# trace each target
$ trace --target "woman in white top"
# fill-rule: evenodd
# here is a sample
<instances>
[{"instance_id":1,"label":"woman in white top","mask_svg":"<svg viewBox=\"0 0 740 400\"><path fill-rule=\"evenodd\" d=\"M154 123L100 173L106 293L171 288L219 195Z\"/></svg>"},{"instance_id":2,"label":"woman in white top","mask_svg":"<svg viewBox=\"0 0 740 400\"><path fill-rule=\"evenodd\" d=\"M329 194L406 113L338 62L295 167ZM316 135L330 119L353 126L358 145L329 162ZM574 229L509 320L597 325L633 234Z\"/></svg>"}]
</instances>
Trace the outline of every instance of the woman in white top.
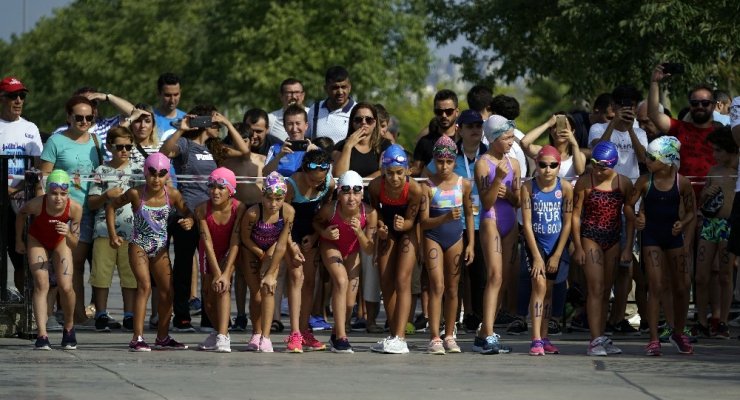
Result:
<instances>
[{"instance_id":1,"label":"woman in white top","mask_svg":"<svg viewBox=\"0 0 740 400\"><path fill-rule=\"evenodd\" d=\"M558 111L550 117L547 121L529 132L521 140L521 146L524 150L526 155L531 158L536 158L538 153L542 148L542 146L534 143L543 133L547 131L549 135L549 144L553 146L560 152L561 158L561 163L559 176L565 178L569 181L573 181L577 176L581 175L585 172L586 162L586 156L580 149L577 141L574 135L574 121L571 116ZM558 125L557 121L560 118L562 122Z\"/></svg>"}]
</instances>

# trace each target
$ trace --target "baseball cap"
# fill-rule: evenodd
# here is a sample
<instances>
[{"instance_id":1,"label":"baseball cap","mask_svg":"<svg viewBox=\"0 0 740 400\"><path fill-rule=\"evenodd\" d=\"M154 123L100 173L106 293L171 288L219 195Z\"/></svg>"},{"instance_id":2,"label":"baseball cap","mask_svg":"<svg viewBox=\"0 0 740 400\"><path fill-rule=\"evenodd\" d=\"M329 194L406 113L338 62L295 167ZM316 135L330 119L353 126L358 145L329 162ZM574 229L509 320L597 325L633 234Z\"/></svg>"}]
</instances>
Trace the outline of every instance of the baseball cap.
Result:
<instances>
[{"instance_id":1,"label":"baseball cap","mask_svg":"<svg viewBox=\"0 0 740 400\"><path fill-rule=\"evenodd\" d=\"M23 84L20 80L14 77L5 77L0 83L0 92L10 93L20 91L29 91Z\"/></svg>"},{"instance_id":2,"label":"baseball cap","mask_svg":"<svg viewBox=\"0 0 740 400\"><path fill-rule=\"evenodd\" d=\"M484 123L481 114L475 110L469 109L463 111L460 115L457 120L457 125L465 124Z\"/></svg>"}]
</instances>

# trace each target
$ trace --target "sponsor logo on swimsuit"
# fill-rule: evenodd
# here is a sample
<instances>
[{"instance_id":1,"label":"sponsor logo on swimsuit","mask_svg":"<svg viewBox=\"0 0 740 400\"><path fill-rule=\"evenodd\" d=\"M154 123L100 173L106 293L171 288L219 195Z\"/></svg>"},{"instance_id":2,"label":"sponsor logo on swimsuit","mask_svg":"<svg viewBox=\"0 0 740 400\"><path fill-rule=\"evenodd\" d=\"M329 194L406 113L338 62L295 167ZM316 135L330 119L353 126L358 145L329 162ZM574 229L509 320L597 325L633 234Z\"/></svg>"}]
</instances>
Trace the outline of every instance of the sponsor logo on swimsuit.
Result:
<instances>
[{"instance_id":1,"label":"sponsor logo on swimsuit","mask_svg":"<svg viewBox=\"0 0 740 400\"><path fill-rule=\"evenodd\" d=\"M562 191L560 190L558 190L554 193L555 197L555 198L560 199L562 198Z\"/></svg>"}]
</instances>

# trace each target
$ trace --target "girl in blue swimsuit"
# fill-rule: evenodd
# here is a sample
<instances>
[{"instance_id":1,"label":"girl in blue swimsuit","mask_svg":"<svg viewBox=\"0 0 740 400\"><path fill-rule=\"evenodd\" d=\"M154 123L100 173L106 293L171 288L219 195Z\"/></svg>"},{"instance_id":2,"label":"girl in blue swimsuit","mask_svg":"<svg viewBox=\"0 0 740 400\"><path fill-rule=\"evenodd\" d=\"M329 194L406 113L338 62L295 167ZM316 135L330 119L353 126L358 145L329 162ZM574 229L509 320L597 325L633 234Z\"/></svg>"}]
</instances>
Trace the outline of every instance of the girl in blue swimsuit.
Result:
<instances>
[{"instance_id":1,"label":"girl in blue swimsuit","mask_svg":"<svg viewBox=\"0 0 740 400\"><path fill-rule=\"evenodd\" d=\"M471 195L472 187L471 183L453 172L457 155L457 147L450 137L443 136L434 144L433 153L437 171L425 182L420 211L421 228L424 232L424 250L426 266L428 270L430 285L428 312L431 340L426 351L432 354L458 353L461 351L455 340L455 324L457 320L458 290L461 268L463 260L468 266L473 261L474 229ZM443 294L445 298L444 314L446 338L443 342L440 338L439 327ZM465 208L465 225L468 236L467 245L463 250L463 226L461 222L461 207Z\"/></svg>"},{"instance_id":2,"label":"girl in blue swimsuit","mask_svg":"<svg viewBox=\"0 0 740 400\"><path fill-rule=\"evenodd\" d=\"M508 353L511 349L500 344L498 340L499 336L493 332L493 326L500 301L502 283L516 278L519 266L514 263L518 233L516 217L516 209L519 205L520 169L517 160L506 155L512 147L514 138L514 123L500 116L494 115L488 119L484 125L484 132L490 144L488 151L475 164L475 177L481 200L480 229L480 239L484 243L483 252L488 275L483 302L483 323L473 342L473 351L488 354Z\"/></svg>"},{"instance_id":3,"label":"girl in blue swimsuit","mask_svg":"<svg viewBox=\"0 0 740 400\"><path fill-rule=\"evenodd\" d=\"M151 277L155 279L159 296L158 311L159 319L155 347L161 349L187 349L187 347L171 338L168 333L173 304L173 291L171 279L171 268L168 250L167 222L173 206L184 216L176 222L186 231L193 227L194 220L179 191L166 185L170 169L170 159L158 152L147 157L144 165L145 185L128 189L124 194L106 205L106 217L111 247L116 248L121 247L122 241L115 231L115 209L130 203L134 210L134 218L132 239L129 245L129 258L132 269L137 281L137 291L135 300L133 337L128 350L136 352L151 351L149 345L144 341L143 332L147 301L151 293Z\"/></svg>"}]
</instances>

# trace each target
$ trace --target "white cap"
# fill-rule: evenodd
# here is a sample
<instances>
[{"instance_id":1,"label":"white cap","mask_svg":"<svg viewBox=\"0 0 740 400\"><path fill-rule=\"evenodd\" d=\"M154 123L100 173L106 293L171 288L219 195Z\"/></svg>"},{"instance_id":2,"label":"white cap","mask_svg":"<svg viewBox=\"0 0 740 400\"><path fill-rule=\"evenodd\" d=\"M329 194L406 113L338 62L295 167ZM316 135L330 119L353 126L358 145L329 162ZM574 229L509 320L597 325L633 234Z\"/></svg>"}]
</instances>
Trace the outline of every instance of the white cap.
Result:
<instances>
[{"instance_id":1,"label":"white cap","mask_svg":"<svg viewBox=\"0 0 740 400\"><path fill-rule=\"evenodd\" d=\"M515 128L515 123L499 115L491 115L485 122L483 125L484 134L489 143L493 143L497 139L505 133Z\"/></svg>"},{"instance_id":2,"label":"white cap","mask_svg":"<svg viewBox=\"0 0 740 400\"><path fill-rule=\"evenodd\" d=\"M345 173L341 175L338 181L338 187L345 186L351 186L349 187L358 186L363 186L363 180L361 176L356 172L348 169Z\"/></svg>"}]
</instances>

